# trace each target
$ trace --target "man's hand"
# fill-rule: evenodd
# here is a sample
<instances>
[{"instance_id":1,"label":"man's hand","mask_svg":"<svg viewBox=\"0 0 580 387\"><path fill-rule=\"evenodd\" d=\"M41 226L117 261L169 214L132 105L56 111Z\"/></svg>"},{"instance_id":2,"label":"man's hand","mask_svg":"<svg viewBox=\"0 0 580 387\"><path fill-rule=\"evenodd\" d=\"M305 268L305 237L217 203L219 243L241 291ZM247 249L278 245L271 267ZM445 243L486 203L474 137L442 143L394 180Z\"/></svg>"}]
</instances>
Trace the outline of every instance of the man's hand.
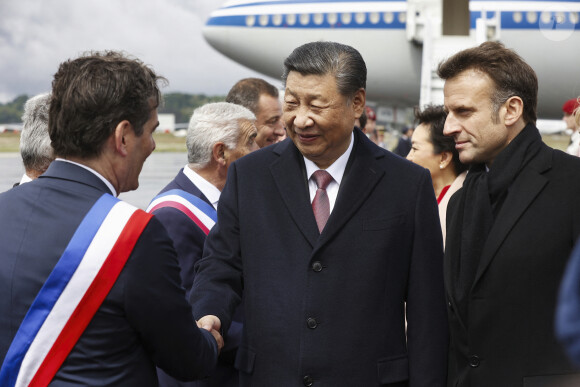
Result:
<instances>
[{"instance_id":1,"label":"man's hand","mask_svg":"<svg viewBox=\"0 0 580 387\"><path fill-rule=\"evenodd\" d=\"M217 343L218 347L218 353L223 348L224 342L223 338L219 332L221 328L221 322L217 316L211 315L207 315L198 320L197 323L198 327L206 330L210 332L214 337Z\"/></svg>"}]
</instances>

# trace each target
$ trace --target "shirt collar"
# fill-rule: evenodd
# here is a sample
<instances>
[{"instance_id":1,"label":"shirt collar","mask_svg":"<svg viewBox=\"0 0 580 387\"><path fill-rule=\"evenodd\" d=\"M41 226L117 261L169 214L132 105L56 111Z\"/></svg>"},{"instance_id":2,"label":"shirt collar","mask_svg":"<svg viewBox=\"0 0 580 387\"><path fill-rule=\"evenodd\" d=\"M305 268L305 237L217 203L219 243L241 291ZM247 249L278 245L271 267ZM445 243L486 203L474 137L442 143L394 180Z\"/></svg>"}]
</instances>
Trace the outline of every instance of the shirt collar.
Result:
<instances>
[{"instance_id":1,"label":"shirt collar","mask_svg":"<svg viewBox=\"0 0 580 387\"><path fill-rule=\"evenodd\" d=\"M329 166L326 170L332 177L339 186L342 180L347 163L353 148L354 138L354 133L351 133L350 143L347 149L333 164ZM320 169L315 163L305 157L304 158L306 168L306 172L309 180L314 172Z\"/></svg>"},{"instance_id":2,"label":"shirt collar","mask_svg":"<svg viewBox=\"0 0 580 387\"><path fill-rule=\"evenodd\" d=\"M197 173L193 170L187 165L183 169L184 174L188 177L193 184L200 190L205 197L209 200L213 207L217 209L218 202L221 194L220 190Z\"/></svg>"},{"instance_id":3,"label":"shirt collar","mask_svg":"<svg viewBox=\"0 0 580 387\"><path fill-rule=\"evenodd\" d=\"M21 180L19 184L23 184L29 182L30 182L34 179L30 178L27 174L24 174L21 179Z\"/></svg>"},{"instance_id":4,"label":"shirt collar","mask_svg":"<svg viewBox=\"0 0 580 387\"><path fill-rule=\"evenodd\" d=\"M95 175L101 180L104 182L111 192L113 196L117 197L119 195L118 194L113 186L109 181L96 171L93 169L87 166L73 161L60 158L56 158L56 161L57 160L73 164L83 168L87 170Z\"/></svg>"}]
</instances>

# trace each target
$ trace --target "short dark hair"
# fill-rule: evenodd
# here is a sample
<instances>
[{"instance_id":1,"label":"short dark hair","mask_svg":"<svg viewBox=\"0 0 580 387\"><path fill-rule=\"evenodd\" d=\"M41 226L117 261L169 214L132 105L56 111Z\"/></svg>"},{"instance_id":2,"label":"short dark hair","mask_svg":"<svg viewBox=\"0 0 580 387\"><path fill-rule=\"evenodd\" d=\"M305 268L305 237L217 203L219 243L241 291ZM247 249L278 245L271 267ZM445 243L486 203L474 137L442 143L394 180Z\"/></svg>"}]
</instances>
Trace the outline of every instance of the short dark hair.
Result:
<instances>
[{"instance_id":1,"label":"short dark hair","mask_svg":"<svg viewBox=\"0 0 580 387\"><path fill-rule=\"evenodd\" d=\"M321 75L332 74L336 79L338 91L344 96L350 98L354 96L359 89L366 89L366 84L367 70L365 62L359 52L351 46L333 42L324 42L320 41L305 44L295 49L284 61L284 72L282 78L285 83L290 72L295 71L303 75Z\"/></svg>"},{"instance_id":2,"label":"short dark hair","mask_svg":"<svg viewBox=\"0 0 580 387\"><path fill-rule=\"evenodd\" d=\"M256 114L258 113L260 95L265 94L275 98L279 98L279 92L277 88L263 79L257 78L246 78L239 81L231 88L226 97L226 102L232 103L243 106Z\"/></svg>"},{"instance_id":3,"label":"short dark hair","mask_svg":"<svg viewBox=\"0 0 580 387\"><path fill-rule=\"evenodd\" d=\"M120 52L107 51L105 52L89 52L76 59L66 61L61 64L52 82L52 95L49 114L49 133L56 156L68 157L72 156L86 159L99 156L103 149L103 145L121 121L127 120L131 123L137 137L143 134L143 125L148 121L152 108L151 101L156 109L163 100L158 85L159 81L166 82L165 78L156 75L154 71L139 60Z\"/></svg>"},{"instance_id":4,"label":"short dark hair","mask_svg":"<svg viewBox=\"0 0 580 387\"><path fill-rule=\"evenodd\" d=\"M454 170L457 175L468 169L467 165L461 163L457 149L455 147L455 142L453 137L445 136L443 133L447 113L442 105L427 105L422 110L418 107L415 108L414 113L417 126L418 124L424 124L429 126L429 139L433 146L434 153L439 154L447 151L452 153L452 163Z\"/></svg>"},{"instance_id":5,"label":"short dark hair","mask_svg":"<svg viewBox=\"0 0 580 387\"><path fill-rule=\"evenodd\" d=\"M455 77L464 71L470 69L480 71L486 74L492 79L495 88L491 93L491 100L494 111L494 119L497 119L497 115L502 104L514 95L521 98L524 106L523 117L525 123L535 123L537 118L537 105L538 83L535 71L514 51L506 48L499 42L485 42L478 46L461 51L439 64L438 71L439 77L445 80Z\"/></svg>"}]
</instances>

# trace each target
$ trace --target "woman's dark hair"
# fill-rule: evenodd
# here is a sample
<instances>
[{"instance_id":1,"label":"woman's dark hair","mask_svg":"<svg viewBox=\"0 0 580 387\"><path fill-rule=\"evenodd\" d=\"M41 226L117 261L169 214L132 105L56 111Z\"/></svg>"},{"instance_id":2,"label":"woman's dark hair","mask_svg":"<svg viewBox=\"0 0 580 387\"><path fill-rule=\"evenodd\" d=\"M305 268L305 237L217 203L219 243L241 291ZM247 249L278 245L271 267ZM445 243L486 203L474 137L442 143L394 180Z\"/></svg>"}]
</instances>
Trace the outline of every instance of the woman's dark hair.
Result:
<instances>
[{"instance_id":1,"label":"woman's dark hair","mask_svg":"<svg viewBox=\"0 0 580 387\"><path fill-rule=\"evenodd\" d=\"M459 160L459 156L453 137L445 136L443 131L447 114L442 105L428 105L421 110L416 106L414 113L416 121L416 124L426 124L429 128L429 134L430 142L432 143L435 155L446 151L452 153L452 164L456 175L458 175L469 168Z\"/></svg>"}]
</instances>

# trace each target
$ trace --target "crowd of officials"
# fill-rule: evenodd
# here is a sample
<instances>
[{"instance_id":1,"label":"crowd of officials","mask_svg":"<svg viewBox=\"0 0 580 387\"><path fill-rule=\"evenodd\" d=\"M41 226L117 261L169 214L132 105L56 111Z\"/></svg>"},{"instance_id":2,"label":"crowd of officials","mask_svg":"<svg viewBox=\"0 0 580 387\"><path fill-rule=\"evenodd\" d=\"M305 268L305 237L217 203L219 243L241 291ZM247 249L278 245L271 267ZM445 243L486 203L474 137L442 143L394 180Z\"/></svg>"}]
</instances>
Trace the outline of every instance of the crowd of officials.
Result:
<instances>
[{"instance_id":1,"label":"crowd of officials","mask_svg":"<svg viewBox=\"0 0 580 387\"><path fill-rule=\"evenodd\" d=\"M187 161L144 211L117 199L120 193L137 189L142 165L155 148L154 138L164 78L139 60L117 52L92 52L62 63L53 79L51 93L32 98L25 106L21 150L26 172L20 183L0 196L0 386L335 386L566 387L580 384L580 247L573 249L580 232L580 159L544 145L535 123L538 83L534 70L515 52L494 41L461 51L439 64L438 74L444 81L444 106L426 106L415 110L416 126L404 135L395 153L385 149L374 127L377 115L366 104L366 64L356 48L334 42L313 42L298 47L284 60L283 97L273 85L253 77L235 83L224 102L206 104L193 112L186 135ZM573 133L569 153L578 155L579 99L564 103L564 119Z\"/></svg>"}]
</instances>

